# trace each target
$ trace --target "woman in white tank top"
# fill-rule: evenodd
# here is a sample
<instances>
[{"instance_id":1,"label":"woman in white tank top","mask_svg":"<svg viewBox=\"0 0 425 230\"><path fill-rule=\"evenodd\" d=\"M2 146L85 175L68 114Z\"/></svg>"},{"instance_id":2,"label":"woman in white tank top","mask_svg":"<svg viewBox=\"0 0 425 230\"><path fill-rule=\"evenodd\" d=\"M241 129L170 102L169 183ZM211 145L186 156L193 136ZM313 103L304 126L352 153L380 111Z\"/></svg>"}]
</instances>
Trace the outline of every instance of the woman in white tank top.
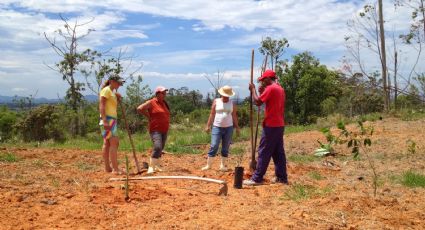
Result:
<instances>
[{"instance_id":1,"label":"woman in white tank top","mask_svg":"<svg viewBox=\"0 0 425 230\"><path fill-rule=\"evenodd\" d=\"M226 164L228 156L230 144L233 132L233 128L236 128L237 134L238 136L240 131L238 124L236 106L230 99L230 97L236 95L230 86L224 86L218 90L221 97L214 100L211 109L210 115L205 130L207 133L211 130L211 145L208 154L207 165L201 169L206 170L210 169L214 158L216 155L221 141L222 145L221 152L221 160L220 171L227 171L227 167Z\"/></svg>"}]
</instances>

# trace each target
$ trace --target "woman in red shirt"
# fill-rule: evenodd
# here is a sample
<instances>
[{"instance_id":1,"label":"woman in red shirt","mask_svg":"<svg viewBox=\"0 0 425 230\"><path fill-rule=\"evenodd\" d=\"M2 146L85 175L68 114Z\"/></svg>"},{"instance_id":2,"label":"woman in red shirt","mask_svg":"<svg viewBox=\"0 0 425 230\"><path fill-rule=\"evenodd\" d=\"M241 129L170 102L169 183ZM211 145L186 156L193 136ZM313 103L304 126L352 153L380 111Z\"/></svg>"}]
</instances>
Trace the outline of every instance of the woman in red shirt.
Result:
<instances>
[{"instance_id":1,"label":"woman in red shirt","mask_svg":"<svg viewBox=\"0 0 425 230\"><path fill-rule=\"evenodd\" d=\"M155 90L155 97L138 106L137 111L141 114L145 115L149 121L149 131L153 145L153 151L150 160L149 168L147 173L150 174L154 173L156 171L162 171L160 167L160 161L161 155L165 145L169 128L170 120L170 114L169 107L165 99L168 89L162 86L158 86Z\"/></svg>"}]
</instances>

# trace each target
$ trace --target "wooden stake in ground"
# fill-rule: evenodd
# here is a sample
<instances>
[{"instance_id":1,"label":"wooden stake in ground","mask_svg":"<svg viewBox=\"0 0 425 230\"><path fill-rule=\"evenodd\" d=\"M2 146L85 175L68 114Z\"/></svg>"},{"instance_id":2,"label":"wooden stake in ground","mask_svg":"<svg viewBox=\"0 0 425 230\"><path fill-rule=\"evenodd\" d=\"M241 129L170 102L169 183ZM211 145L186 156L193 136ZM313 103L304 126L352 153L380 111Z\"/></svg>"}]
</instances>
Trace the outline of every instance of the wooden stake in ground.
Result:
<instances>
[{"instance_id":1,"label":"wooden stake in ground","mask_svg":"<svg viewBox=\"0 0 425 230\"><path fill-rule=\"evenodd\" d=\"M255 157L254 137L253 122L253 95L251 91L250 96L250 121L251 139L251 161L249 166L251 172L255 171L257 163ZM252 49L251 66L251 70L250 83L253 84L253 77L254 59L254 49Z\"/></svg>"},{"instance_id":2,"label":"wooden stake in ground","mask_svg":"<svg viewBox=\"0 0 425 230\"><path fill-rule=\"evenodd\" d=\"M138 160L136 155L136 151L134 145L131 135L128 125L128 124L125 113L125 109L123 104L120 99L119 103L122 111L122 115L125 123L125 125L129 138L132 149L133 155L134 158L137 171L137 174L141 174L142 173L142 169L141 171Z\"/></svg>"}]
</instances>

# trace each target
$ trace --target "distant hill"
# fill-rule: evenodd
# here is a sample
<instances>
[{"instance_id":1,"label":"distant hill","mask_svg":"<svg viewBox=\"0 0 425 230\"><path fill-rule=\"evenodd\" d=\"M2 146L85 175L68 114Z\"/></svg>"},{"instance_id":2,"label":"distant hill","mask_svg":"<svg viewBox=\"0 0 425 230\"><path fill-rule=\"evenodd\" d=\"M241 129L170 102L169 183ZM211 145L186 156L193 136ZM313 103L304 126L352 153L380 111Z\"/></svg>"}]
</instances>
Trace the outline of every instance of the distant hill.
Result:
<instances>
[{"instance_id":1,"label":"distant hill","mask_svg":"<svg viewBox=\"0 0 425 230\"><path fill-rule=\"evenodd\" d=\"M4 96L0 95L0 104L11 104L15 103L15 100L19 100L25 98L25 97L20 96L14 97L16 96ZM43 97L41 98L35 98L33 102L35 104L55 104L60 102L64 99L48 99ZM98 100L98 96L96 95L86 95L85 97L84 95L86 101L93 102L97 102Z\"/></svg>"}]
</instances>

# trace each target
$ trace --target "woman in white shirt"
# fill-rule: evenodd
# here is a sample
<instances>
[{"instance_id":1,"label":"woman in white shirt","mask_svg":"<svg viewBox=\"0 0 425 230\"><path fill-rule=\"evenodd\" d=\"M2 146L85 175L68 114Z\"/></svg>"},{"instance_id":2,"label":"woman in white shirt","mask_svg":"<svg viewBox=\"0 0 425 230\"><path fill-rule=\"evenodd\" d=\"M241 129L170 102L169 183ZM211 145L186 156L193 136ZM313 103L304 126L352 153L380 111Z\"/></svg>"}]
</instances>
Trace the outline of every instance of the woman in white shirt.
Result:
<instances>
[{"instance_id":1,"label":"woman in white shirt","mask_svg":"<svg viewBox=\"0 0 425 230\"><path fill-rule=\"evenodd\" d=\"M211 145L208 154L207 165L201 169L206 170L210 169L213 161L218 151L220 142L220 140L222 144L221 153L221 160L220 171L227 171L226 163L228 158L229 148L233 132L233 128L237 128L236 129L238 136L240 131L238 124L236 105L229 99L236 94L231 87L226 85L220 88L217 92L222 96L214 100L212 105L210 114L205 130L208 134L211 130Z\"/></svg>"}]
</instances>

